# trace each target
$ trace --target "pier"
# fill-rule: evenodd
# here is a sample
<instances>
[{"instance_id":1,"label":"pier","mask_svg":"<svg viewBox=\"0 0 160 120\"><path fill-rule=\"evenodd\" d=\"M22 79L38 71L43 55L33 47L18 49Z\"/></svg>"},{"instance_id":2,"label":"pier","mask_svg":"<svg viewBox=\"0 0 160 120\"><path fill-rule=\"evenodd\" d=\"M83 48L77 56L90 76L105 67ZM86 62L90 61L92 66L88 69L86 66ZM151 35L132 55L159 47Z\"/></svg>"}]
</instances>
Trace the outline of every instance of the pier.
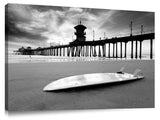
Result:
<instances>
[{"instance_id":1,"label":"pier","mask_svg":"<svg viewBox=\"0 0 160 120\"><path fill-rule=\"evenodd\" d=\"M85 56L83 57L98 57L117 58L127 58L127 54L130 54L131 59L136 58L134 59L142 58L142 47L143 41L149 40L150 42L150 59L154 58L153 57L153 41L155 38L155 33L150 33L135 35L130 35L122 37L115 37L108 39L108 38L90 41L86 41L86 36L85 38L86 33L84 32L86 28L85 26L81 24L81 21L80 24L74 27L76 29L75 36L76 34L76 39L72 42L66 45L60 45L47 47L41 48L40 47L36 49L31 49L23 51L23 54L32 55L38 55L57 56L77 57ZM127 53L128 43L130 43L131 44L130 53ZM120 44L120 51L118 51L118 44ZM139 53L138 54L138 49L139 49ZM123 49L124 46L124 51ZM111 53L112 50L112 55ZM135 54L134 52L135 50Z\"/></svg>"}]
</instances>

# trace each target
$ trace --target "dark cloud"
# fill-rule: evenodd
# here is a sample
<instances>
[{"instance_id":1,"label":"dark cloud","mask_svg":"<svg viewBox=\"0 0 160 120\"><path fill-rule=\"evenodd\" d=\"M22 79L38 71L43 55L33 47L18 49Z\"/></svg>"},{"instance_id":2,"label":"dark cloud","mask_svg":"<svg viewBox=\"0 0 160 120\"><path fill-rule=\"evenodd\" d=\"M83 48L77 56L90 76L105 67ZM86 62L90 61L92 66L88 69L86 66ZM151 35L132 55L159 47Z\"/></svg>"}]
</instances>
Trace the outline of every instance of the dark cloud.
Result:
<instances>
[{"instance_id":1,"label":"dark cloud","mask_svg":"<svg viewBox=\"0 0 160 120\"><path fill-rule=\"evenodd\" d=\"M130 30L129 27L131 20L133 23L133 30L137 31L141 31L139 30L141 25L145 25L143 26L147 29L153 29L154 27L154 13L152 12L146 12L130 11L117 11L112 17L110 21L107 21L103 23L100 27L102 29L107 29L108 31L117 32L121 32L126 30L127 28L129 33Z\"/></svg>"},{"instance_id":2,"label":"dark cloud","mask_svg":"<svg viewBox=\"0 0 160 120\"><path fill-rule=\"evenodd\" d=\"M42 33L41 32L46 30L43 28L34 28L34 27L32 28L36 30L34 31L38 31L35 35L35 33L33 34L32 32L26 31L18 27L17 26L18 23L30 23L31 21L31 19L30 18L22 17L19 15L18 15L12 11L10 10L12 9L8 8L10 5L10 4L6 6L5 9L5 35L8 36L15 36L21 38L25 38L35 40L46 40L47 38L38 33Z\"/></svg>"},{"instance_id":3,"label":"dark cloud","mask_svg":"<svg viewBox=\"0 0 160 120\"><path fill-rule=\"evenodd\" d=\"M97 16L98 16L102 13L105 13L110 11L112 10L106 9L100 9L90 8L86 8L86 11Z\"/></svg>"},{"instance_id":4,"label":"dark cloud","mask_svg":"<svg viewBox=\"0 0 160 120\"><path fill-rule=\"evenodd\" d=\"M57 22L58 26L61 26L65 21L63 17L59 16L58 17Z\"/></svg>"},{"instance_id":5,"label":"dark cloud","mask_svg":"<svg viewBox=\"0 0 160 120\"><path fill-rule=\"evenodd\" d=\"M126 33L130 31L129 26L130 22L133 21L133 29L139 31L140 25L144 25L144 29L154 29L154 13L152 12L129 11L115 10L104 9L84 8L69 7L51 6L35 5L13 4L8 4L6 7L6 12L5 16L6 20L5 23L5 27L6 35L10 36L9 41L14 41L13 37L17 39L22 38L24 41L29 39L29 43L36 45L44 43L50 43L48 42L56 43L60 43L67 44L71 41L71 37L74 32L74 26L78 24L80 18L82 22L87 28L86 33L87 40L92 40L92 31L95 30L96 32L96 36L101 37L102 33L106 32L106 36L114 37L117 33Z\"/></svg>"},{"instance_id":6,"label":"dark cloud","mask_svg":"<svg viewBox=\"0 0 160 120\"><path fill-rule=\"evenodd\" d=\"M5 32L6 34L4 35L9 36L13 36L21 38L25 38L33 40L44 40L48 39L40 34L35 34L25 31L24 31L20 29L15 26L15 23L8 21L6 25L5 26Z\"/></svg>"},{"instance_id":7,"label":"dark cloud","mask_svg":"<svg viewBox=\"0 0 160 120\"><path fill-rule=\"evenodd\" d=\"M26 5L16 4L7 4L5 7L5 11L6 15L10 18L9 19L13 20L17 22L30 22L32 19L32 12L30 7Z\"/></svg>"},{"instance_id":8,"label":"dark cloud","mask_svg":"<svg viewBox=\"0 0 160 120\"><path fill-rule=\"evenodd\" d=\"M43 12L51 10L58 11L63 11L64 10L63 7L59 6L50 6L36 5L29 5L30 7L39 11L39 12Z\"/></svg>"}]
</instances>

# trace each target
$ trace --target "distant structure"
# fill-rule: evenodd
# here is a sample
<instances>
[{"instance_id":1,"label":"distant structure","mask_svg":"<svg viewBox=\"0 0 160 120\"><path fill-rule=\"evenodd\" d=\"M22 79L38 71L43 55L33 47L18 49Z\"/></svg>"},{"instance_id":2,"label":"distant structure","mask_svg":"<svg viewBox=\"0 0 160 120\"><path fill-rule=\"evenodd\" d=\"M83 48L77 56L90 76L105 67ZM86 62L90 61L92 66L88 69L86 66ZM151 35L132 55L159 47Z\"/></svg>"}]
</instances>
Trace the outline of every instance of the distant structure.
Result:
<instances>
[{"instance_id":1,"label":"distant structure","mask_svg":"<svg viewBox=\"0 0 160 120\"><path fill-rule=\"evenodd\" d=\"M85 37L86 33L87 32L84 32L87 27L83 25L82 24L80 20L80 22L77 26L73 27L76 29L75 36L76 34L76 40L74 41L85 41L86 39L86 35Z\"/></svg>"},{"instance_id":2,"label":"distant structure","mask_svg":"<svg viewBox=\"0 0 160 120\"><path fill-rule=\"evenodd\" d=\"M78 57L84 56L87 57L94 57L98 56L98 57L117 58L127 58L127 45L128 43L132 44L130 46L131 51L130 56L132 59L135 58L142 58L142 42L148 40L150 41L150 57L152 60L153 56L153 41L155 37L155 33L146 33L144 34L143 30L143 26L141 26L141 33L136 35L133 35L132 30L132 23L131 21L130 27L131 31L130 35L121 37L115 37L109 38L109 39L105 37L105 33L104 32L104 37L103 39L99 38L98 40L94 40L94 30L93 33L93 41L86 41L86 34L85 29L87 29L87 27L83 25L82 24L80 20L79 24L74 27L75 31L76 39L71 42L68 44L64 45L60 45L47 47L42 47L44 48L39 47L35 49L31 49L30 47L24 48L23 47L16 51L18 53L24 55L34 55L59 56ZM123 47L124 45L124 50L122 49ZM111 52L112 50L112 54L111 56ZM120 46L117 45L120 44ZM138 49L139 46L139 51ZM135 44L135 48L134 46ZM135 54L134 52L135 50Z\"/></svg>"}]
</instances>

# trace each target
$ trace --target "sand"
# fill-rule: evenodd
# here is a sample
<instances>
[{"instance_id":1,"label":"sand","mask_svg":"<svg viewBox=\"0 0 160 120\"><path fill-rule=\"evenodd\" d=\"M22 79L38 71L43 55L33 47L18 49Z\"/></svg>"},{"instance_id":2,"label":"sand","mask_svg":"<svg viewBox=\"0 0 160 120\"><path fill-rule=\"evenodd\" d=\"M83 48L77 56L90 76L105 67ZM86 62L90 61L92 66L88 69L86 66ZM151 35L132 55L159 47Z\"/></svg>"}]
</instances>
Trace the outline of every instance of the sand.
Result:
<instances>
[{"instance_id":1,"label":"sand","mask_svg":"<svg viewBox=\"0 0 160 120\"><path fill-rule=\"evenodd\" d=\"M86 109L98 109L121 108L150 108L154 107L154 60L115 60L113 61L90 61L68 62L44 62L34 63L9 63L8 66L8 111L30 111L53 110L63 110ZM43 92L43 87L53 81L57 79L74 75L90 73L111 72L115 72L119 70L124 65L126 72L133 73L136 68L140 68L145 76L145 79L133 82L120 84L114 84L88 88L76 89L66 91L52 92Z\"/></svg>"}]
</instances>

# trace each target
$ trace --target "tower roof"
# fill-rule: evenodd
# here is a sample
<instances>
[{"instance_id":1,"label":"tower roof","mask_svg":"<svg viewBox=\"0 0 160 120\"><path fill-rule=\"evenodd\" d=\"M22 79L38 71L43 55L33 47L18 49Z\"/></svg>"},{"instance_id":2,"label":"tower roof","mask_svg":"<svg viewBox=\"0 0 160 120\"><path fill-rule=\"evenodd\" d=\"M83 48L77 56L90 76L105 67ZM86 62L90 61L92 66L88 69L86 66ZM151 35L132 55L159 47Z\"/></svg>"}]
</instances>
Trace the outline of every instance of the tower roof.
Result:
<instances>
[{"instance_id":1,"label":"tower roof","mask_svg":"<svg viewBox=\"0 0 160 120\"><path fill-rule=\"evenodd\" d=\"M81 21L80 24L74 27L76 29L86 29L87 27L81 24Z\"/></svg>"}]
</instances>

